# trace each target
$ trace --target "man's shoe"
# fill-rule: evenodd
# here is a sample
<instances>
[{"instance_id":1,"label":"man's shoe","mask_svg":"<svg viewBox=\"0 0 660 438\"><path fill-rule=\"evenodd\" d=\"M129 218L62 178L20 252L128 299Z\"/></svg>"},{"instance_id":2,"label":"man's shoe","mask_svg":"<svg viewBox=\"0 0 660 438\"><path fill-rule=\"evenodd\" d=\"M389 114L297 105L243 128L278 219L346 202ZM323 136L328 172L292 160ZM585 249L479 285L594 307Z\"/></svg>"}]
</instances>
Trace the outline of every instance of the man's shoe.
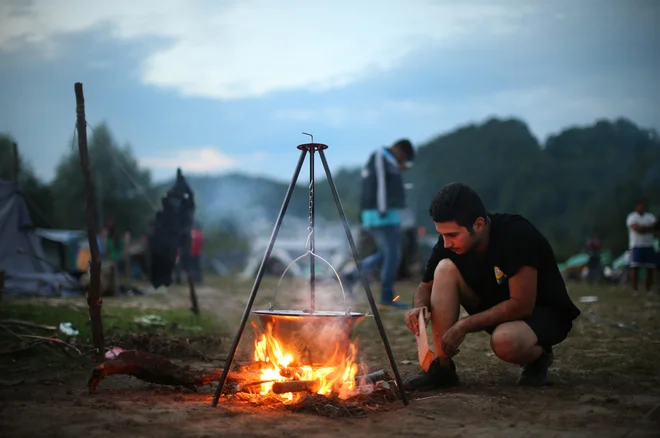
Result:
<instances>
[{"instance_id":1,"label":"man's shoe","mask_svg":"<svg viewBox=\"0 0 660 438\"><path fill-rule=\"evenodd\" d=\"M454 362L450 360L449 365L442 363L440 358L436 357L430 364L428 371L424 371L404 381L404 389L411 391L430 391L442 388L447 388L459 385L460 383Z\"/></svg>"},{"instance_id":2,"label":"man's shoe","mask_svg":"<svg viewBox=\"0 0 660 438\"><path fill-rule=\"evenodd\" d=\"M548 369L552 364L554 359L554 355L551 348L548 351L544 350L537 360L530 364L523 366L518 380L518 384L524 386L546 386L550 385L548 378Z\"/></svg>"}]
</instances>

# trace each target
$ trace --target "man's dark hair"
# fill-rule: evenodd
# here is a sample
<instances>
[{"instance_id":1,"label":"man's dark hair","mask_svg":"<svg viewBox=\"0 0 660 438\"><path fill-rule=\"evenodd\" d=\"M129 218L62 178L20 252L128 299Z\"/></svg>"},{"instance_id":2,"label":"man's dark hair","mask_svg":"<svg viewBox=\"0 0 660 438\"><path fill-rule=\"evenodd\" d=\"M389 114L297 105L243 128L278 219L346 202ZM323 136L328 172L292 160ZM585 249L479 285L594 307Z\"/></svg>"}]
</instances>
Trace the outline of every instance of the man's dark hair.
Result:
<instances>
[{"instance_id":1,"label":"man's dark hair","mask_svg":"<svg viewBox=\"0 0 660 438\"><path fill-rule=\"evenodd\" d=\"M433 199L429 208L429 214L434 222L450 222L455 221L459 226L463 226L471 231L474 223L480 216L487 220L487 211L481 199L477 193L465 184L455 182L446 185L439 191Z\"/></svg>"},{"instance_id":2,"label":"man's dark hair","mask_svg":"<svg viewBox=\"0 0 660 438\"><path fill-rule=\"evenodd\" d=\"M406 156L408 161L410 162L414 160L414 149L412 143L407 139L400 139L394 143L393 148L399 148Z\"/></svg>"}]
</instances>

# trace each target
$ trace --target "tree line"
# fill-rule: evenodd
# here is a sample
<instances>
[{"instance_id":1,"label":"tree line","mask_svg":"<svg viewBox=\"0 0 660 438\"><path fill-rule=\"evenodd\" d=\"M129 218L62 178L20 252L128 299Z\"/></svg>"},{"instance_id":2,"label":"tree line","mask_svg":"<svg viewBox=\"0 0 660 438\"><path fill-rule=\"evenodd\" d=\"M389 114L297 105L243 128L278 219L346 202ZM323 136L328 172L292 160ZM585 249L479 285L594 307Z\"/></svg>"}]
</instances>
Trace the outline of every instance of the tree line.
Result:
<instances>
[{"instance_id":1,"label":"tree line","mask_svg":"<svg viewBox=\"0 0 660 438\"><path fill-rule=\"evenodd\" d=\"M597 229L605 245L616 254L627 248L626 216L640 197L648 199L651 211L660 214L660 138L655 130L643 128L626 119L599 121L590 126L566 128L542 143L534 137L525 123L517 119L491 119L482 123L465 125L419 146L415 165L405 176L414 188L408 192L408 202L419 224L433 231L427 209L429 202L442 185L454 181L466 182L481 194L489 210L496 212L513 212L525 215L550 239L560 261L581 250L587 237ZM170 184L155 184L149 171L138 164L130 145L119 146L106 123L102 123L89 132L89 152L96 193L98 219L113 217L119 228L137 234L144 233L160 204L160 197ZM233 174L216 176L186 176L197 197L198 216L204 223L210 248L245 248L240 232L245 220L238 212L257 212L272 224L280 208L287 184L268 179ZM58 163L53 181L48 184L38 177L29 163L19 156L18 182L27 200L32 219L37 227L79 229L85 227L83 184L77 148L66 153ZM333 177L349 220L359 221L360 168L347 168L334 171ZM319 175L316 187L316 213L331 220L338 219L336 207L323 174ZM0 133L0 179L10 179L12 175L12 143L21 141ZM295 191L287 215L307 217L307 184L299 184Z\"/></svg>"}]
</instances>

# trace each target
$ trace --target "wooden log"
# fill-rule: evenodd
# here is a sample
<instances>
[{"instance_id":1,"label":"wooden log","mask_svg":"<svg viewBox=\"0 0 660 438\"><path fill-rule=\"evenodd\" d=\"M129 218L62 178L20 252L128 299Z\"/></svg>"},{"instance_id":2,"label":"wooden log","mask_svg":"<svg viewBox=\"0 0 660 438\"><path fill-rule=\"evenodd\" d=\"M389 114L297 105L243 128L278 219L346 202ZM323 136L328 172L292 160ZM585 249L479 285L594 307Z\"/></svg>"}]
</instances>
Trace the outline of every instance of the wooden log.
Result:
<instances>
[{"instance_id":1,"label":"wooden log","mask_svg":"<svg viewBox=\"0 0 660 438\"><path fill-rule=\"evenodd\" d=\"M88 382L88 388L91 393L97 389L102 379L108 376L120 374L131 375L146 382L165 385L181 386L196 392L196 386L203 386L220 379L223 369L194 370L187 367L179 367L166 358L135 350L125 350L118 354L116 358L105 362L95 367ZM235 382L256 381L259 377L248 373L230 372L227 380Z\"/></svg>"},{"instance_id":2,"label":"wooden log","mask_svg":"<svg viewBox=\"0 0 660 438\"><path fill-rule=\"evenodd\" d=\"M199 315L199 309L197 297L195 287L194 280L189 270L188 269L187 275L187 279L188 283L191 302L191 310L195 315Z\"/></svg>"},{"instance_id":3,"label":"wooden log","mask_svg":"<svg viewBox=\"0 0 660 438\"><path fill-rule=\"evenodd\" d=\"M253 361L251 362L242 363L235 365L234 369L238 371L255 371L263 369L268 369L274 367L270 362L260 361Z\"/></svg>"},{"instance_id":4,"label":"wooden log","mask_svg":"<svg viewBox=\"0 0 660 438\"><path fill-rule=\"evenodd\" d=\"M80 162L84 180L86 206L85 211L86 215L88 240L91 255L90 284L87 295L93 343L96 350L98 360L102 360L102 355L104 351L104 340L101 316L100 274L101 268L100 255L97 238L94 192L87 146L87 125L85 115L85 107L82 83L77 82L74 86L76 101L77 128Z\"/></svg>"},{"instance_id":5,"label":"wooden log","mask_svg":"<svg viewBox=\"0 0 660 438\"><path fill-rule=\"evenodd\" d=\"M286 381L284 382L274 382L272 388L272 392L276 394L292 393L301 392L315 392L319 390L319 381Z\"/></svg>"},{"instance_id":6,"label":"wooden log","mask_svg":"<svg viewBox=\"0 0 660 438\"><path fill-rule=\"evenodd\" d=\"M363 385L368 382L375 383L382 380L388 380L389 376L386 370L382 369L360 376L356 376L355 379L358 382L362 382Z\"/></svg>"}]
</instances>

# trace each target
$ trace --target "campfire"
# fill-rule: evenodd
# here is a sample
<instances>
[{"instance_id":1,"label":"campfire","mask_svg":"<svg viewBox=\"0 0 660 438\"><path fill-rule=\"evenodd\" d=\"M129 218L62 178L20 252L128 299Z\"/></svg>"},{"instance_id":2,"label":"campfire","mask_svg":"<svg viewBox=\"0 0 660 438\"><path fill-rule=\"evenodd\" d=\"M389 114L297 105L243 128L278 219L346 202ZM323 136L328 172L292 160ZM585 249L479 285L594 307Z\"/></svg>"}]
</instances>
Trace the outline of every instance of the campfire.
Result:
<instances>
[{"instance_id":1,"label":"campfire","mask_svg":"<svg viewBox=\"0 0 660 438\"><path fill-rule=\"evenodd\" d=\"M268 324L265 331L257 336L254 347L254 361L263 367L259 369L260 375L260 382L258 390L260 395L274 395L284 402L298 401L306 393L313 393L321 395L335 395L342 399L347 399L359 393L356 378L358 374L357 351L356 344L352 342L346 347L338 344L329 346L333 353L325 364L305 364L303 358L298 355L295 347L290 347L274 335L273 324Z\"/></svg>"},{"instance_id":2,"label":"campfire","mask_svg":"<svg viewBox=\"0 0 660 438\"><path fill-rule=\"evenodd\" d=\"M250 314L255 314L260 318L262 331L258 333L253 352L255 368L259 375L256 381L240 384L236 388L242 393L251 388L260 396L271 396L289 405L301 403L290 403L310 396L344 400L371 393L376 389L391 390L387 375L384 371L359 375L356 344L351 339L354 328L368 314L351 311L340 276L332 265L315 251L315 203L314 160L315 154L319 155L357 267L361 270L358 253L324 153L327 145L314 142L312 134L302 133L311 137L312 142L296 146L301 152L295 172L286 194L258 272L237 332L227 358L225 367L216 390L212 405L217 405L229 375L239 343ZM254 302L276 239L304 161L308 154L310 171L308 233L305 245L306 252L293 260L281 275L278 287L291 265L306 257L309 261L309 307L301 310L275 310L276 289L268 310L252 310ZM334 273L340 287L345 311L319 311L316 306L317 283L316 263L323 263ZM396 381L395 385L404 404L408 403L400 375L368 282L364 280L363 285Z\"/></svg>"}]
</instances>

